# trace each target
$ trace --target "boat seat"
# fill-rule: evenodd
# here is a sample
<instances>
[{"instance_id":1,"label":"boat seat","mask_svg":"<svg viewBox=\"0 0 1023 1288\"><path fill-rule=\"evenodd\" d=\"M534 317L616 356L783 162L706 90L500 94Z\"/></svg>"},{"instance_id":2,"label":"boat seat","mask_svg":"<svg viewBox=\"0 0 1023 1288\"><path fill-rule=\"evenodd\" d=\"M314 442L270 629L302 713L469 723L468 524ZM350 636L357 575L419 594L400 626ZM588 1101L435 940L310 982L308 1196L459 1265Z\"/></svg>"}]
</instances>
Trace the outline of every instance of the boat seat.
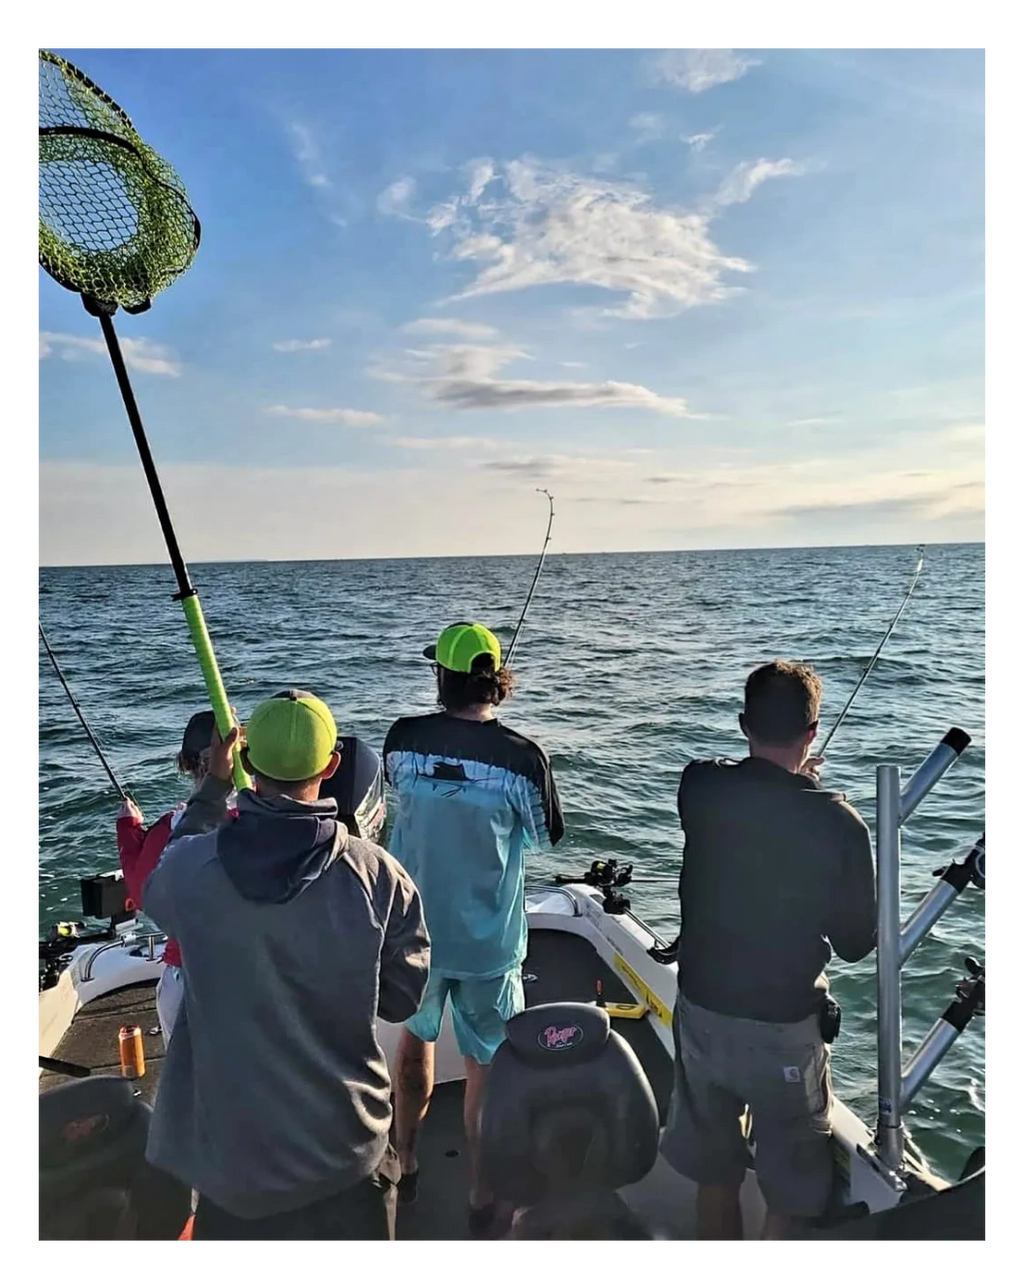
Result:
<instances>
[{"instance_id":1,"label":"boat seat","mask_svg":"<svg viewBox=\"0 0 1023 1288\"><path fill-rule=\"evenodd\" d=\"M74 1080L46 1091L39 1095L40 1184L48 1189L61 1190L77 1187L86 1177L94 1184L110 1178L119 1178L144 1155L151 1110L133 1091L132 1081L114 1076L94 1076Z\"/></svg>"},{"instance_id":2,"label":"boat seat","mask_svg":"<svg viewBox=\"0 0 1023 1288\"><path fill-rule=\"evenodd\" d=\"M481 1115L481 1159L484 1172L496 1196L522 1209L592 1196L604 1202L613 1191L643 1179L657 1160L659 1125L656 1101L648 1079L630 1046L611 1027L606 1010L582 1003L568 1002L531 1006L508 1022L506 1040L497 1050L488 1079Z\"/></svg>"}]
</instances>

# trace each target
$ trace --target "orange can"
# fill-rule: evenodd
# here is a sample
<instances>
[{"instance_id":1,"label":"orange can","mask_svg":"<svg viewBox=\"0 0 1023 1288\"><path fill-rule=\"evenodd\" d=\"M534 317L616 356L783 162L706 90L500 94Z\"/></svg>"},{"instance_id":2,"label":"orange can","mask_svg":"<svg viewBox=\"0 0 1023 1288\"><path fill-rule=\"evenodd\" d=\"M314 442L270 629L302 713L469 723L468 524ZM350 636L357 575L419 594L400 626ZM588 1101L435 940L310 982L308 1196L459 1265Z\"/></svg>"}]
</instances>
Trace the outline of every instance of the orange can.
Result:
<instances>
[{"instance_id":1,"label":"orange can","mask_svg":"<svg viewBox=\"0 0 1023 1288\"><path fill-rule=\"evenodd\" d=\"M143 1041L141 1029L138 1025L125 1025L119 1031L119 1051L122 1076L128 1078L142 1078L145 1073L145 1062Z\"/></svg>"}]
</instances>

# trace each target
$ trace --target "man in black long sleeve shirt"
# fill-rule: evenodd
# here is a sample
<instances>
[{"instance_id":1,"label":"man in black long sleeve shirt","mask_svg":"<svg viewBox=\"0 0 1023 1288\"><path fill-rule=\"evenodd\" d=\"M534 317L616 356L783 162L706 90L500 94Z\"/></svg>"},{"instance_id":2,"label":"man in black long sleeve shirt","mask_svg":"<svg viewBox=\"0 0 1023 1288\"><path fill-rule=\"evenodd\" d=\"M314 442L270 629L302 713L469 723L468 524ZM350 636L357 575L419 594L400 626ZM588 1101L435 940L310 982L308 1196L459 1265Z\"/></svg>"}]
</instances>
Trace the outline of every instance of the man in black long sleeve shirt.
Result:
<instances>
[{"instance_id":1,"label":"man in black long sleeve shirt","mask_svg":"<svg viewBox=\"0 0 1023 1288\"><path fill-rule=\"evenodd\" d=\"M820 1013L828 988L823 972L834 951L845 960L859 961L873 949L876 932L874 873L869 831L842 795L822 789L807 753L816 735L822 684L809 667L777 661L750 674L740 725L749 742L750 756L741 762L696 761L685 767L679 791L679 813L686 840L680 886L679 996L675 1014L676 1090L663 1148L669 1163L699 1184L698 1235L711 1238L742 1237L738 1192L749 1160L747 1134L752 1116L756 1142L756 1171L769 1208L764 1237L783 1237L792 1219L818 1216L827 1205L831 1184L829 1052L820 1034Z\"/></svg>"}]
</instances>

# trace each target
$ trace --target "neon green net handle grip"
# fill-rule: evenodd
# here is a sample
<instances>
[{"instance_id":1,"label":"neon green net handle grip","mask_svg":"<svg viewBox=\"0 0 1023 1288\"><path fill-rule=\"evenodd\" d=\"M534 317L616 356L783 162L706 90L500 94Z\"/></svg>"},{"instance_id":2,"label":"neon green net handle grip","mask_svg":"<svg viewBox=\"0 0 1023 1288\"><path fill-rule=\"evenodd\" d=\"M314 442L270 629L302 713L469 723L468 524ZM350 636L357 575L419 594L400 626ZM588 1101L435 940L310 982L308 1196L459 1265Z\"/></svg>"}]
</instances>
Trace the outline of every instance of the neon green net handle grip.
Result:
<instances>
[{"instance_id":1,"label":"neon green net handle grip","mask_svg":"<svg viewBox=\"0 0 1023 1288\"><path fill-rule=\"evenodd\" d=\"M235 723L231 711L197 593L193 592L181 600L182 606L213 710L218 731L223 738ZM236 743L233 755L233 778L237 789L251 788L252 784L241 762L240 749Z\"/></svg>"}]
</instances>

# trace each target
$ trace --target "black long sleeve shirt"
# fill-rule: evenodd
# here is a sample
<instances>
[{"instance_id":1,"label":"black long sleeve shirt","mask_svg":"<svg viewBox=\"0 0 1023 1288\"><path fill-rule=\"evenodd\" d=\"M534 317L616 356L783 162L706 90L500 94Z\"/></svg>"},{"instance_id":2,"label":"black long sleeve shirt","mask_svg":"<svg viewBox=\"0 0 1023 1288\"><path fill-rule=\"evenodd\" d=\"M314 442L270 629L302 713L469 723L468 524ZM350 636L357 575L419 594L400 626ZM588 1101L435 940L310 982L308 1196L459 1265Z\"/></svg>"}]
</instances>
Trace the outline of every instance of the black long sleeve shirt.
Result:
<instances>
[{"instance_id":1,"label":"black long sleeve shirt","mask_svg":"<svg viewBox=\"0 0 1023 1288\"><path fill-rule=\"evenodd\" d=\"M819 1006L827 985L822 973L834 951L844 960L857 961L868 955L876 941L875 878L869 830L842 795L823 789L806 775L794 774L761 758L739 761L692 761L683 772L677 800L685 841L680 887L682 926L679 949L679 983L682 993L695 1004L716 1012L773 1023L797 1022Z\"/></svg>"}]
</instances>

